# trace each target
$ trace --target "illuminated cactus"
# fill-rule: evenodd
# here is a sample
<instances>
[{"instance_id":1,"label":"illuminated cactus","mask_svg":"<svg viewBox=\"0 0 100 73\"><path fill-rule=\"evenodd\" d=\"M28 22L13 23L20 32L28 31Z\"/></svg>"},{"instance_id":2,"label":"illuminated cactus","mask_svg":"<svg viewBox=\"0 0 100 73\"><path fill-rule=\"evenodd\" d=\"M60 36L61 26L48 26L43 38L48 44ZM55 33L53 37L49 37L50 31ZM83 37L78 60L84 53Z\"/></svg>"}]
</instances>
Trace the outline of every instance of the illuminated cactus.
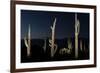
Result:
<instances>
[{"instance_id":1,"label":"illuminated cactus","mask_svg":"<svg viewBox=\"0 0 100 73\"><path fill-rule=\"evenodd\" d=\"M81 39L80 41L80 49L82 52L83 48L83 44Z\"/></svg>"},{"instance_id":2,"label":"illuminated cactus","mask_svg":"<svg viewBox=\"0 0 100 73\"><path fill-rule=\"evenodd\" d=\"M77 18L77 14L75 14L75 58L78 58L78 37L80 29L80 23L78 19Z\"/></svg>"},{"instance_id":3,"label":"illuminated cactus","mask_svg":"<svg viewBox=\"0 0 100 73\"><path fill-rule=\"evenodd\" d=\"M30 26L29 24L28 33L28 40L25 36L24 41L25 45L27 48L27 56L30 56L31 52L30 54L31 48L31 33L30 35L31 31Z\"/></svg>"},{"instance_id":4,"label":"illuminated cactus","mask_svg":"<svg viewBox=\"0 0 100 73\"><path fill-rule=\"evenodd\" d=\"M46 50L46 39L44 39L44 46L43 47L45 53Z\"/></svg>"},{"instance_id":5,"label":"illuminated cactus","mask_svg":"<svg viewBox=\"0 0 100 73\"><path fill-rule=\"evenodd\" d=\"M71 50L68 48L61 48L59 52L59 54L63 54L61 55L67 54L71 54Z\"/></svg>"},{"instance_id":6,"label":"illuminated cactus","mask_svg":"<svg viewBox=\"0 0 100 73\"><path fill-rule=\"evenodd\" d=\"M49 38L49 44L51 51L51 57L53 57L57 50L57 45L55 43L55 29L56 21L56 17L53 24L53 26L51 26L52 33L51 38L50 40Z\"/></svg>"},{"instance_id":7,"label":"illuminated cactus","mask_svg":"<svg viewBox=\"0 0 100 73\"><path fill-rule=\"evenodd\" d=\"M63 54L61 55L66 54L71 54L72 48L72 43L70 39L69 38L67 42L68 44L68 48L64 48L66 47L60 49L59 54Z\"/></svg>"},{"instance_id":8,"label":"illuminated cactus","mask_svg":"<svg viewBox=\"0 0 100 73\"><path fill-rule=\"evenodd\" d=\"M70 39L69 38L67 44L68 42L68 48L71 52L72 48L72 43Z\"/></svg>"}]
</instances>

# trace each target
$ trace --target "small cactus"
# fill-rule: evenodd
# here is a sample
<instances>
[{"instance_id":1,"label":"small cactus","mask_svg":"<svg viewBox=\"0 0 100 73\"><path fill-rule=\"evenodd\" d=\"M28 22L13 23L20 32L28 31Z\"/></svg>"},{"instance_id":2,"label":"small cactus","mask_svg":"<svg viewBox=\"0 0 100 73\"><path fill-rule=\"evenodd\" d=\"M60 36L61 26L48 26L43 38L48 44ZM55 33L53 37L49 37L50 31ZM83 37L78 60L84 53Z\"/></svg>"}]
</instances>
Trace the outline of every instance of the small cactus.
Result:
<instances>
[{"instance_id":1,"label":"small cactus","mask_svg":"<svg viewBox=\"0 0 100 73\"><path fill-rule=\"evenodd\" d=\"M59 52L59 54L63 54L61 55L67 54L71 54L71 50L67 48L61 48Z\"/></svg>"},{"instance_id":2,"label":"small cactus","mask_svg":"<svg viewBox=\"0 0 100 73\"><path fill-rule=\"evenodd\" d=\"M44 39L44 44L43 47L45 53L46 50L46 39Z\"/></svg>"},{"instance_id":3,"label":"small cactus","mask_svg":"<svg viewBox=\"0 0 100 73\"><path fill-rule=\"evenodd\" d=\"M31 52L30 54L31 48L31 36L30 32L31 34L30 26L29 24L28 33L28 40L25 36L24 39L25 46L27 47L27 56L30 56Z\"/></svg>"},{"instance_id":4,"label":"small cactus","mask_svg":"<svg viewBox=\"0 0 100 73\"><path fill-rule=\"evenodd\" d=\"M70 39L69 38L67 44L68 42L68 47L71 51L72 49L72 43Z\"/></svg>"}]
</instances>

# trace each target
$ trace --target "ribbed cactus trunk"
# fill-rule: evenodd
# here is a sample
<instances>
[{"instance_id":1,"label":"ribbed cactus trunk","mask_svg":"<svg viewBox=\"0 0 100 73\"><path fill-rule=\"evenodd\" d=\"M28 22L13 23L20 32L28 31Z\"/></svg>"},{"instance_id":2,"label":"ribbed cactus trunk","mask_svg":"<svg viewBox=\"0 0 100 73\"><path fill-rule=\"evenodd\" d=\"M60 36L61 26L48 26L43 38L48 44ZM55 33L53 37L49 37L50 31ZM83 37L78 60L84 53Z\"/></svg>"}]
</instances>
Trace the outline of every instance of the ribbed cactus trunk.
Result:
<instances>
[{"instance_id":1,"label":"ribbed cactus trunk","mask_svg":"<svg viewBox=\"0 0 100 73\"><path fill-rule=\"evenodd\" d=\"M24 41L25 45L27 48L27 56L30 56L31 52L30 53L31 49L31 31L30 26L29 24L28 33L28 38L27 40L25 36Z\"/></svg>"},{"instance_id":2,"label":"ribbed cactus trunk","mask_svg":"<svg viewBox=\"0 0 100 73\"><path fill-rule=\"evenodd\" d=\"M51 26L52 33L51 38L51 40L49 40L49 45L51 48L51 57L53 57L57 49L57 45L55 43L55 31L56 21L56 17L53 24L53 26Z\"/></svg>"},{"instance_id":3,"label":"ribbed cactus trunk","mask_svg":"<svg viewBox=\"0 0 100 73\"><path fill-rule=\"evenodd\" d=\"M55 35L55 24L52 29L52 37L51 48L51 56L53 56L54 46L55 39L54 41Z\"/></svg>"},{"instance_id":4,"label":"ribbed cactus trunk","mask_svg":"<svg viewBox=\"0 0 100 73\"><path fill-rule=\"evenodd\" d=\"M78 38L80 27L80 23L78 19L77 18L77 14L75 14L75 58L78 58Z\"/></svg>"},{"instance_id":5,"label":"ribbed cactus trunk","mask_svg":"<svg viewBox=\"0 0 100 73\"><path fill-rule=\"evenodd\" d=\"M75 58L78 58L78 37L79 36L75 35Z\"/></svg>"}]
</instances>

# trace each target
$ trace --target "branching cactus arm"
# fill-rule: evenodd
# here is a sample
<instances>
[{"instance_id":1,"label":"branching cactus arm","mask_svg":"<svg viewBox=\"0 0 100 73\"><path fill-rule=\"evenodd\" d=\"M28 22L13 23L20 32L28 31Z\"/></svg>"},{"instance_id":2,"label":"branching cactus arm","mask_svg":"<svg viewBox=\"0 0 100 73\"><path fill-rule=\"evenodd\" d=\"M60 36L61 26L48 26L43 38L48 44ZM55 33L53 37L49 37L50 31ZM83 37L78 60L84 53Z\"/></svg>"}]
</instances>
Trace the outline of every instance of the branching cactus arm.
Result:
<instances>
[{"instance_id":1,"label":"branching cactus arm","mask_svg":"<svg viewBox=\"0 0 100 73\"><path fill-rule=\"evenodd\" d=\"M79 35L80 29L80 23L78 19L77 23L78 27L77 26L78 30L77 31Z\"/></svg>"},{"instance_id":2,"label":"branching cactus arm","mask_svg":"<svg viewBox=\"0 0 100 73\"><path fill-rule=\"evenodd\" d=\"M27 40L25 36L24 39L25 46L29 48L29 45L27 44Z\"/></svg>"},{"instance_id":3,"label":"branching cactus arm","mask_svg":"<svg viewBox=\"0 0 100 73\"><path fill-rule=\"evenodd\" d=\"M80 27L80 22L77 18L77 14L75 14L75 34L78 35L79 35Z\"/></svg>"},{"instance_id":4,"label":"branching cactus arm","mask_svg":"<svg viewBox=\"0 0 100 73\"><path fill-rule=\"evenodd\" d=\"M79 20L77 20L75 26L75 30L76 28L75 32L78 36L79 34L80 28L80 24Z\"/></svg>"},{"instance_id":5,"label":"branching cactus arm","mask_svg":"<svg viewBox=\"0 0 100 73\"><path fill-rule=\"evenodd\" d=\"M53 24L54 25L50 27L52 28L50 29L55 30L56 22L56 17Z\"/></svg>"}]
</instances>

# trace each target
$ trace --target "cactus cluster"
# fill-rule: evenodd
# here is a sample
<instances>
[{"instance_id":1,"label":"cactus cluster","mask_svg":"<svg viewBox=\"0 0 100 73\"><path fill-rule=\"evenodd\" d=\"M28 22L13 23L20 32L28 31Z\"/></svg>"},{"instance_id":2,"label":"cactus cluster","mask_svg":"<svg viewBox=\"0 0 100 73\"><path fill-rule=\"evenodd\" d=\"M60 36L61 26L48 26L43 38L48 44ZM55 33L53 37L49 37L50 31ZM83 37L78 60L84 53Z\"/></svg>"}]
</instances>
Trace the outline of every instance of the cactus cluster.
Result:
<instances>
[{"instance_id":1,"label":"cactus cluster","mask_svg":"<svg viewBox=\"0 0 100 73\"><path fill-rule=\"evenodd\" d=\"M49 39L49 41L50 53L51 57L55 57L54 56L57 50L58 46L59 45L55 44L55 33L56 21L56 17L55 19L52 26L50 27L51 29L51 39ZM78 37L80 30L80 23L78 19L77 18L77 14L75 14L75 58L78 58ZM31 31L30 26L29 24L28 33L28 37L24 37L24 41L25 45L27 48L27 56L30 56L31 54ZM60 54L61 52L63 55L64 51L66 53L71 54L72 48L72 43L70 39L68 39L67 44L68 44L68 48L63 48L60 50ZM44 41L44 45L43 48L45 52L46 50L46 38ZM80 41L80 48L82 51L82 41Z\"/></svg>"},{"instance_id":2,"label":"cactus cluster","mask_svg":"<svg viewBox=\"0 0 100 73\"><path fill-rule=\"evenodd\" d=\"M59 52L59 54L63 54L61 55L66 54L71 54L72 48L72 43L70 39L68 39L67 44L68 44L68 48L61 48Z\"/></svg>"}]
</instances>

